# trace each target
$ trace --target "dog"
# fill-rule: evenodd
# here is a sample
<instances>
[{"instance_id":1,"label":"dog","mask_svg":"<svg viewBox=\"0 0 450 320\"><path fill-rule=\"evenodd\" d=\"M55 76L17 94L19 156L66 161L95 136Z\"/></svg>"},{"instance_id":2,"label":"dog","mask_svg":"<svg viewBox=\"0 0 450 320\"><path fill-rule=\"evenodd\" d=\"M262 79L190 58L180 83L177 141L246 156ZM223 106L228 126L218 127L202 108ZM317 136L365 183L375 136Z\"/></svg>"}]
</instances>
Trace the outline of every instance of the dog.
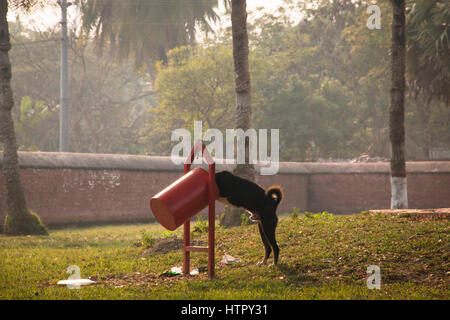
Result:
<instances>
[{"instance_id":1,"label":"dog","mask_svg":"<svg viewBox=\"0 0 450 320\"><path fill-rule=\"evenodd\" d=\"M271 186L265 190L255 183L246 179L237 176L227 171L220 171L215 174L215 179L219 192L219 201L229 204L236 207L245 209L250 215L251 220L257 222L259 231L265 250L265 255L263 260L257 265L266 264L272 251L274 256L273 265L277 265L280 251L275 238L275 232L278 222L278 218L276 214L276 210L283 197L283 192L281 186Z\"/></svg>"}]
</instances>

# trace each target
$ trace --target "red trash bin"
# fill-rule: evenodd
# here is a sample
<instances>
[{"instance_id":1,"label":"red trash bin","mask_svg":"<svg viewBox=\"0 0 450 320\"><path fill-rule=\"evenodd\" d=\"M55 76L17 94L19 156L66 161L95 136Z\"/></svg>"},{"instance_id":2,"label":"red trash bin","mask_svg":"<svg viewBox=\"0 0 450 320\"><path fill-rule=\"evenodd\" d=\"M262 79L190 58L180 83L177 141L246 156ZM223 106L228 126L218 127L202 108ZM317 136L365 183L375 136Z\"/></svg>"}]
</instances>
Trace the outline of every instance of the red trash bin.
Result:
<instances>
[{"instance_id":1,"label":"red trash bin","mask_svg":"<svg viewBox=\"0 0 450 320\"><path fill-rule=\"evenodd\" d=\"M203 209L209 205L209 184L210 178L208 172L201 168L195 168L187 173L153 197L150 202L151 209L157 221L167 229L172 231L176 229ZM219 195L217 186L213 186L215 201Z\"/></svg>"}]
</instances>

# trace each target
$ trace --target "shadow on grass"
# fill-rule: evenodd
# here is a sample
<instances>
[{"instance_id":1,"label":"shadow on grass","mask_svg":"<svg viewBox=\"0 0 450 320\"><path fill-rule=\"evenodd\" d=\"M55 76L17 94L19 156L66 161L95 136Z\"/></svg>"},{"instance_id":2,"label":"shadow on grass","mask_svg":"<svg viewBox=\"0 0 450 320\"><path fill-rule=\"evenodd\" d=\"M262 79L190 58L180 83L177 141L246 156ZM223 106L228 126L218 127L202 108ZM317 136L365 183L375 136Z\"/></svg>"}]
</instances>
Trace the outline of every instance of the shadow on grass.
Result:
<instances>
[{"instance_id":1,"label":"shadow on grass","mask_svg":"<svg viewBox=\"0 0 450 320\"><path fill-rule=\"evenodd\" d=\"M287 283L296 285L305 284L317 283L321 280L319 279L318 279L313 275L301 273L300 272L299 270L289 265L283 263L279 263L276 267L285 275Z\"/></svg>"}]
</instances>

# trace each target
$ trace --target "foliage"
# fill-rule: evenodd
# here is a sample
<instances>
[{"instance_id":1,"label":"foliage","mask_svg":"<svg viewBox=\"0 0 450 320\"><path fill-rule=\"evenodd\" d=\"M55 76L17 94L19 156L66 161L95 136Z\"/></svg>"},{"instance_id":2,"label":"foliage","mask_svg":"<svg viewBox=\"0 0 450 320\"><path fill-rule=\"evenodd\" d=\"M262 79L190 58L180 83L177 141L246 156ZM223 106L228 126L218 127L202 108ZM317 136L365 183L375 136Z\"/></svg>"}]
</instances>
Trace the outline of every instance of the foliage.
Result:
<instances>
[{"instance_id":1,"label":"foliage","mask_svg":"<svg viewBox=\"0 0 450 320\"><path fill-rule=\"evenodd\" d=\"M50 150L56 150L58 141L54 138L57 137L58 128L56 125L58 122L58 114L50 109L43 101L39 101L33 102L30 96L24 96L18 104L18 114L15 123L15 129L17 138L23 150L25 146L27 151Z\"/></svg>"},{"instance_id":2,"label":"foliage","mask_svg":"<svg viewBox=\"0 0 450 320\"><path fill-rule=\"evenodd\" d=\"M8 0L9 4L12 10L24 12L30 12L31 8L41 7L41 8L46 4L48 3L48 0Z\"/></svg>"},{"instance_id":3,"label":"foliage","mask_svg":"<svg viewBox=\"0 0 450 320\"><path fill-rule=\"evenodd\" d=\"M204 219L201 215L198 215L197 218L196 222L193 228L193 232L200 234L207 233L209 229L208 220Z\"/></svg>"},{"instance_id":4,"label":"foliage","mask_svg":"<svg viewBox=\"0 0 450 320\"><path fill-rule=\"evenodd\" d=\"M307 218L315 219L316 218L326 218L331 217L334 215L326 211L320 212L315 214L308 211L305 211L304 216Z\"/></svg>"},{"instance_id":5,"label":"foliage","mask_svg":"<svg viewBox=\"0 0 450 320\"><path fill-rule=\"evenodd\" d=\"M124 63L119 66L109 59L104 59L95 55L93 43L80 41L71 41L69 49L70 83L70 90L71 146L73 152L124 153L136 154L145 152L143 146L139 145L136 137L143 124L143 115L154 104L153 91L149 89L149 83L145 75L134 73L130 63ZM59 44L52 40L58 37L58 30L35 31L25 28L20 21L10 24L12 41L11 58L14 69L12 84L17 108L13 109L17 139L21 150L58 151L59 105L59 64L55 63L59 58Z\"/></svg>"},{"instance_id":6,"label":"foliage","mask_svg":"<svg viewBox=\"0 0 450 320\"><path fill-rule=\"evenodd\" d=\"M162 233L162 237L165 238L170 238L174 236L174 231L167 230L163 232Z\"/></svg>"},{"instance_id":7,"label":"foliage","mask_svg":"<svg viewBox=\"0 0 450 320\"><path fill-rule=\"evenodd\" d=\"M113 53L121 60L127 58L133 54L136 67L138 68L145 64L151 69L154 61L167 60L166 55L169 50L177 46L195 43L195 28L197 23L209 29L209 21L215 21L218 17L214 9L218 4L218 0L196 0L170 1L150 0L146 1L136 0L121 1L99 0L79 0L83 21L83 29L88 36L93 30L96 38L100 40L100 46L110 45Z\"/></svg>"},{"instance_id":8,"label":"foliage","mask_svg":"<svg viewBox=\"0 0 450 320\"><path fill-rule=\"evenodd\" d=\"M150 248L154 246L156 242L156 239L150 234L144 230L141 230L141 240L142 246L146 248Z\"/></svg>"},{"instance_id":9,"label":"foliage","mask_svg":"<svg viewBox=\"0 0 450 320\"><path fill-rule=\"evenodd\" d=\"M292 219L297 219L300 213L300 210L296 207L295 206L292 210L292 214L291 212L290 216Z\"/></svg>"},{"instance_id":10,"label":"foliage","mask_svg":"<svg viewBox=\"0 0 450 320\"><path fill-rule=\"evenodd\" d=\"M450 94L448 89L450 85L450 43L449 39L450 33L450 7L447 0L420 0L418 1L410 1L407 10L409 11L407 25L407 44L408 70L411 76L410 85L417 95L422 92L424 102L429 101L434 98L450 105Z\"/></svg>"},{"instance_id":11,"label":"foliage","mask_svg":"<svg viewBox=\"0 0 450 320\"><path fill-rule=\"evenodd\" d=\"M317 1L317 7L299 7L307 16L297 24L290 23L287 14L280 10L279 15L263 13L250 25L250 69L252 76L252 90L255 128L280 128L280 158L285 161L305 161L323 158L352 158L366 152L373 156L389 157L388 138L387 132L389 96L390 60L389 56L390 38L390 19L382 18L382 30L369 30L364 23L367 19L366 6L352 1L337 2ZM160 65L157 79L158 107L150 111L145 135L149 145L155 146L160 153L168 154L171 149L170 131L176 128L186 128L192 130L193 120L203 120L206 128L214 127L221 130L234 127L231 111L234 105L231 56L228 30L223 30L206 42L206 46L193 48L183 47L170 51L168 66ZM431 105L429 119L441 119L441 123L423 119L423 106L409 97L406 118L408 129L406 149L409 159L425 160L428 146L448 145L448 117L434 117L442 112L446 114L448 109L435 103ZM392 10L388 2L380 4L382 17L389 17ZM430 132L428 140L424 132Z\"/></svg>"},{"instance_id":12,"label":"foliage","mask_svg":"<svg viewBox=\"0 0 450 320\"><path fill-rule=\"evenodd\" d=\"M243 213L241 216L241 224L239 225L244 226L250 225L250 221L249 217L247 213Z\"/></svg>"},{"instance_id":13,"label":"foliage","mask_svg":"<svg viewBox=\"0 0 450 320\"><path fill-rule=\"evenodd\" d=\"M158 97L158 106L148 111L147 124L141 134L146 144L151 145L152 150L162 153L169 153L171 149L171 131L177 128L184 128L193 130L193 120L203 120L203 129L214 128L221 130L233 127L234 92L233 81L232 56L228 47L218 45L205 48L180 47L172 50L168 53L168 65L158 64L158 76L155 82L155 87Z\"/></svg>"},{"instance_id":14,"label":"foliage","mask_svg":"<svg viewBox=\"0 0 450 320\"><path fill-rule=\"evenodd\" d=\"M293 9L303 13L302 20L292 23L289 11L281 9L273 13L256 12L253 19L249 19L250 62L254 129L280 129L280 161L315 161L322 158L354 158L364 153L389 158L388 116L390 73L390 28L392 9L388 1L376 3L381 9L381 30L366 28L367 3L363 1L338 1L318 0L310 7L301 2L289 4ZM193 120L202 120L204 132L210 128L225 129L235 127L235 92L230 27L224 27L194 46L178 46L166 52L167 62L156 64L155 95L151 89L152 82L145 74L133 72L132 61L125 59L120 67L105 56L96 57L93 43L82 37L71 45L71 69L80 71L71 73L72 151L169 155L172 148L171 132L179 127L193 131ZM440 10L442 1L408 1L408 78L409 92L406 98L406 160L427 160L429 147L449 148L450 142L449 120L450 108L441 94L449 71L446 53L448 26L445 21L449 10ZM12 57L14 69L13 82L16 102L23 105L14 111L18 139L22 150L57 151L59 68L54 62L59 56L57 43L47 42L24 46L17 43L58 38L57 31L37 32L12 24ZM433 80L419 81L432 70ZM427 88L418 86L423 82L427 84ZM415 71L413 66L424 66Z\"/></svg>"}]
</instances>

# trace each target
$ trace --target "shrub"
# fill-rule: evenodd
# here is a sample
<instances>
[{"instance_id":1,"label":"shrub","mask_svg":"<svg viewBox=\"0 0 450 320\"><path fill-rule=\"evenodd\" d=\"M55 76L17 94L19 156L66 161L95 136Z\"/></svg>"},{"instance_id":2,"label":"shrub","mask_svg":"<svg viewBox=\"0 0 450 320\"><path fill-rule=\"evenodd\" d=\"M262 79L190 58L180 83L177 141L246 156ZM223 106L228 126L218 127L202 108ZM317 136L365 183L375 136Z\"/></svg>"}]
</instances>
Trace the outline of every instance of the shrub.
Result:
<instances>
[{"instance_id":1,"label":"shrub","mask_svg":"<svg viewBox=\"0 0 450 320\"><path fill-rule=\"evenodd\" d=\"M297 207L293 207L293 211L290 215L291 218L294 219L298 218L300 211Z\"/></svg>"},{"instance_id":2,"label":"shrub","mask_svg":"<svg viewBox=\"0 0 450 320\"><path fill-rule=\"evenodd\" d=\"M162 237L165 238L170 238L175 236L175 232L173 231L167 230L163 232L162 233Z\"/></svg>"},{"instance_id":3,"label":"shrub","mask_svg":"<svg viewBox=\"0 0 450 320\"><path fill-rule=\"evenodd\" d=\"M318 218L323 218L332 217L333 215L334 214L327 212L329 211L325 211L314 214L310 212L306 211L305 212L305 217L308 218L313 218L311 219Z\"/></svg>"},{"instance_id":4,"label":"shrub","mask_svg":"<svg viewBox=\"0 0 450 320\"><path fill-rule=\"evenodd\" d=\"M241 226L245 226L250 224L250 220L248 216L248 214L242 214L241 217Z\"/></svg>"},{"instance_id":5,"label":"shrub","mask_svg":"<svg viewBox=\"0 0 450 320\"><path fill-rule=\"evenodd\" d=\"M141 242L144 248L149 248L153 247L156 242L156 239L154 238L144 230L142 230L141 233Z\"/></svg>"},{"instance_id":6,"label":"shrub","mask_svg":"<svg viewBox=\"0 0 450 320\"><path fill-rule=\"evenodd\" d=\"M194 225L193 232L200 233L207 233L209 228L208 227L208 221L201 216L200 214L197 218L196 224Z\"/></svg>"}]
</instances>

